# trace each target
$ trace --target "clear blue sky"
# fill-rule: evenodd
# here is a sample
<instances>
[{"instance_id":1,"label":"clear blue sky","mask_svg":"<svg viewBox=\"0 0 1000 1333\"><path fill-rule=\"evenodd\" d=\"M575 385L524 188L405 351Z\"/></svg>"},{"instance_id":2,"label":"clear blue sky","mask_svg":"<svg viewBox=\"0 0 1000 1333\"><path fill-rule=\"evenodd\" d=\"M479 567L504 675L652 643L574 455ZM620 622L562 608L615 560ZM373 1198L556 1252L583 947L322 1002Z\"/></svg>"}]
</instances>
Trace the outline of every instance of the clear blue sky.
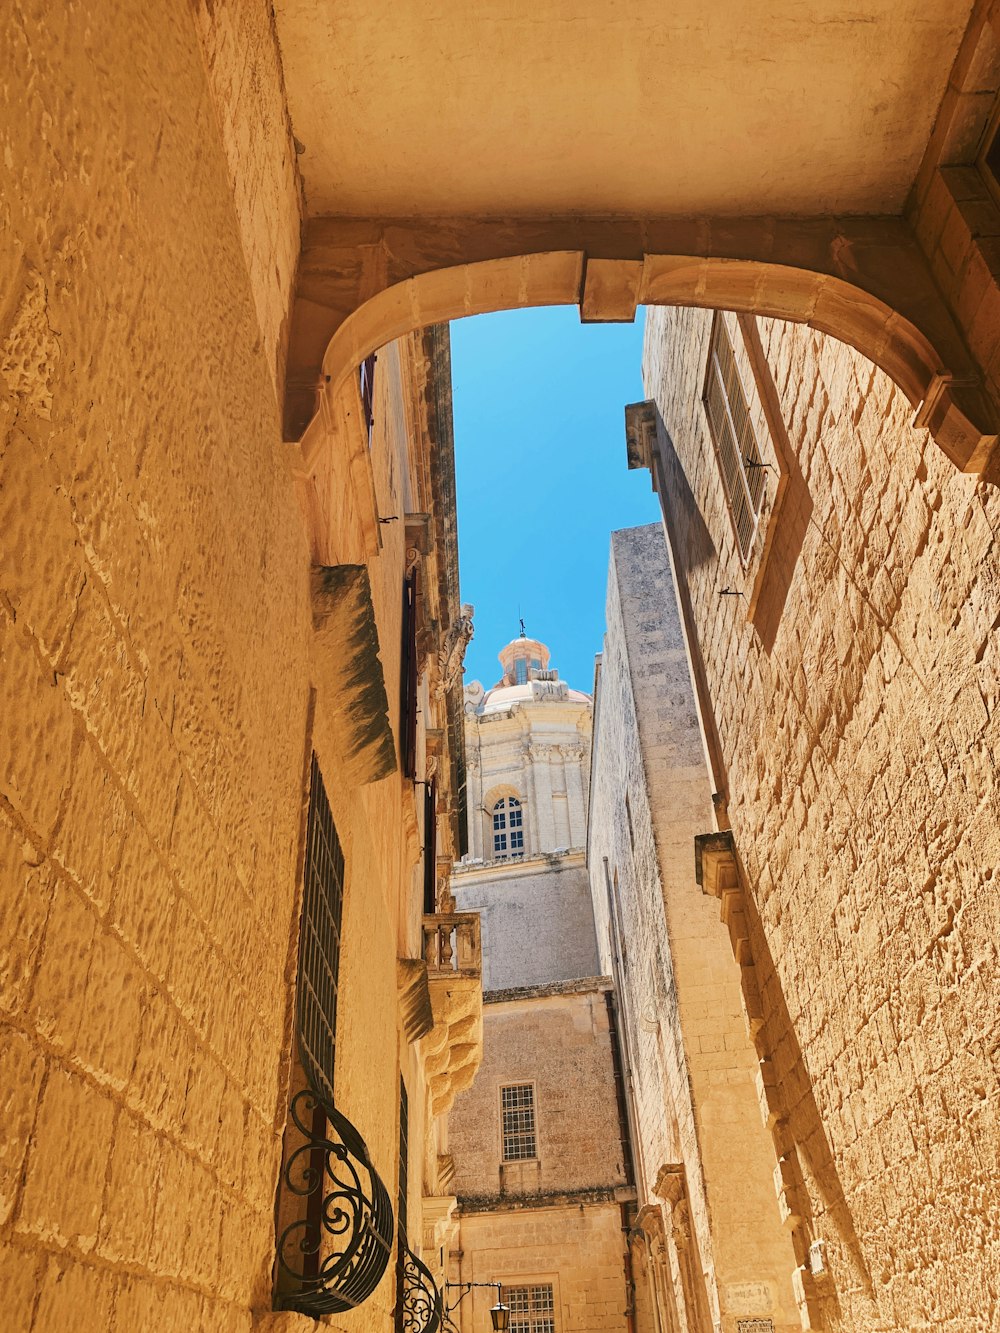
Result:
<instances>
[{"instance_id":1,"label":"clear blue sky","mask_svg":"<svg viewBox=\"0 0 1000 1333\"><path fill-rule=\"evenodd\" d=\"M634 325L581 325L576 307L556 307L473 317L451 323L461 596L475 606L475 637L467 652L465 683L477 678L491 686L501 673L496 652L518 633L518 614L524 617L527 633L549 644L553 665L574 688L592 690L594 654L601 650L610 535L614 529L658 520L658 506L647 471L628 472L624 436L624 405L643 398L641 379L642 311Z\"/></svg>"}]
</instances>

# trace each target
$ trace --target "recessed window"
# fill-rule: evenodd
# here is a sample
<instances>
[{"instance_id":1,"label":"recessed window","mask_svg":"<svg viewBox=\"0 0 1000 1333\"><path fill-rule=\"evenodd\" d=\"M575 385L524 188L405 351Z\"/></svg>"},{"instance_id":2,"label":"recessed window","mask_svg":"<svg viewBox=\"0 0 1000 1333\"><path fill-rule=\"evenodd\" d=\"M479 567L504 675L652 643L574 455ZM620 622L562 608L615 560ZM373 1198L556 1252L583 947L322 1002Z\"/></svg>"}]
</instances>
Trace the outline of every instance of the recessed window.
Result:
<instances>
[{"instance_id":1,"label":"recessed window","mask_svg":"<svg viewBox=\"0 0 1000 1333\"><path fill-rule=\"evenodd\" d=\"M497 802L493 808L492 817L494 859L521 859L524 854L524 840L523 813L520 801L514 797L508 797Z\"/></svg>"},{"instance_id":2,"label":"recessed window","mask_svg":"<svg viewBox=\"0 0 1000 1333\"><path fill-rule=\"evenodd\" d=\"M533 1284L529 1286L509 1287L503 1288L502 1300L510 1309L510 1333L555 1333L553 1285L549 1284Z\"/></svg>"},{"instance_id":3,"label":"recessed window","mask_svg":"<svg viewBox=\"0 0 1000 1333\"><path fill-rule=\"evenodd\" d=\"M508 1085L501 1089L501 1112L502 1154L504 1162L534 1159L537 1155L536 1146L534 1094L533 1084Z\"/></svg>"},{"instance_id":4,"label":"recessed window","mask_svg":"<svg viewBox=\"0 0 1000 1333\"><path fill-rule=\"evenodd\" d=\"M523 684L527 682L527 659L519 658L514 662L515 674L515 684Z\"/></svg>"},{"instance_id":5,"label":"recessed window","mask_svg":"<svg viewBox=\"0 0 1000 1333\"><path fill-rule=\"evenodd\" d=\"M371 445L374 425L374 376L377 357L374 352L359 366L359 384L363 415L369 447Z\"/></svg>"},{"instance_id":6,"label":"recessed window","mask_svg":"<svg viewBox=\"0 0 1000 1333\"><path fill-rule=\"evenodd\" d=\"M721 314L716 314L713 325L704 396L707 417L741 558L745 565L754 550L766 493L767 466L761 458L748 398L742 383L725 320Z\"/></svg>"}]
</instances>

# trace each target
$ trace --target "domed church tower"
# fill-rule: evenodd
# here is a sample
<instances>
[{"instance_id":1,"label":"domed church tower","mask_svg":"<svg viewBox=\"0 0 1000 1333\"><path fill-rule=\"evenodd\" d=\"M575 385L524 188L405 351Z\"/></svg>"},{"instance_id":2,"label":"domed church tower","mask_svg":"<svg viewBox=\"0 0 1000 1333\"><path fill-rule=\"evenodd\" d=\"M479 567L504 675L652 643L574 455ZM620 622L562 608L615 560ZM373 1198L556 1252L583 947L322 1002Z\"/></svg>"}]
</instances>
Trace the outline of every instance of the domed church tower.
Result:
<instances>
[{"instance_id":1,"label":"domed church tower","mask_svg":"<svg viewBox=\"0 0 1000 1333\"><path fill-rule=\"evenodd\" d=\"M592 720L592 705L589 695L569 687L550 666L549 648L541 641L522 635L506 645L498 656L504 672L497 684L486 691L477 680L465 688L465 728L469 821L469 861L485 863L532 859L548 853L562 853L585 846Z\"/></svg>"}]
</instances>

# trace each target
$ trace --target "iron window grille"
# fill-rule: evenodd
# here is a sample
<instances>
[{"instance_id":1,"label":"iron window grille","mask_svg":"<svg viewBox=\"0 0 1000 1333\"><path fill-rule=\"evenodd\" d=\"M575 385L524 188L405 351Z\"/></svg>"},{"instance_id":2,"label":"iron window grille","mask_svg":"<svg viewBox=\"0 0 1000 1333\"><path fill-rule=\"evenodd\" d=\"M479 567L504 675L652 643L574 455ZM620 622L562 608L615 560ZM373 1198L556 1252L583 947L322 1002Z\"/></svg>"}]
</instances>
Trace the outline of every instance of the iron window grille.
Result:
<instances>
[{"instance_id":1,"label":"iron window grille","mask_svg":"<svg viewBox=\"0 0 1000 1333\"><path fill-rule=\"evenodd\" d=\"M277 1208L280 1231L277 1244L275 1306L317 1316L343 1312L358 1306L374 1292L386 1270L391 1252L394 1222L390 1197L373 1164L363 1137L333 1103L336 1024L345 863L315 754L312 760L296 997L298 1054L305 1083L292 1098Z\"/></svg>"},{"instance_id":2,"label":"iron window grille","mask_svg":"<svg viewBox=\"0 0 1000 1333\"><path fill-rule=\"evenodd\" d=\"M297 992L298 1042L301 1060L310 1083L329 1103L334 1101L333 1079L335 1064L337 1003L343 905L344 858L315 753L312 758Z\"/></svg>"},{"instance_id":3,"label":"iron window grille","mask_svg":"<svg viewBox=\"0 0 1000 1333\"><path fill-rule=\"evenodd\" d=\"M507 797L494 804L492 816L494 860L513 859L524 859L524 840L523 811L520 801L514 797Z\"/></svg>"},{"instance_id":4,"label":"iron window grille","mask_svg":"<svg viewBox=\"0 0 1000 1333\"><path fill-rule=\"evenodd\" d=\"M716 313L713 323L704 395L704 403L728 506L733 524L740 556L744 566L749 562L757 539L766 493L767 466L761 458L747 395L743 387L725 320L720 313Z\"/></svg>"},{"instance_id":5,"label":"iron window grille","mask_svg":"<svg viewBox=\"0 0 1000 1333\"><path fill-rule=\"evenodd\" d=\"M405 1085L401 1075L399 1089L400 1093L397 1216L397 1233L396 1304L394 1312L395 1333L437 1333L443 1314L443 1299L429 1269L409 1248L407 1237L408 1140L408 1099Z\"/></svg>"},{"instance_id":6,"label":"iron window grille","mask_svg":"<svg viewBox=\"0 0 1000 1333\"><path fill-rule=\"evenodd\" d=\"M502 1156L504 1162L530 1160L537 1157L534 1093L533 1084L520 1084L501 1087L501 1122Z\"/></svg>"},{"instance_id":7,"label":"iron window grille","mask_svg":"<svg viewBox=\"0 0 1000 1333\"><path fill-rule=\"evenodd\" d=\"M510 1308L509 1333L555 1333L554 1296L552 1284L533 1284L524 1286L503 1288L501 1300Z\"/></svg>"}]
</instances>

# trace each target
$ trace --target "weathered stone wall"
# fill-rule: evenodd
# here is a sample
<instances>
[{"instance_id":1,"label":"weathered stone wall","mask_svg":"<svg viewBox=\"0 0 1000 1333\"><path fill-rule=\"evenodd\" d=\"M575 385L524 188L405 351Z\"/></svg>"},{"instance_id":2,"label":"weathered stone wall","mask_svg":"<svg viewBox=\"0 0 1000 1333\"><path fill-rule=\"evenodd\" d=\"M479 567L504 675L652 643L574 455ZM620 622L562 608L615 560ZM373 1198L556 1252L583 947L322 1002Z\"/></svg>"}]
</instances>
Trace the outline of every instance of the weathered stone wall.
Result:
<instances>
[{"instance_id":1,"label":"weathered stone wall","mask_svg":"<svg viewBox=\"0 0 1000 1333\"><path fill-rule=\"evenodd\" d=\"M552 1284L555 1328L560 1333L624 1333L629 1296L626 1288L621 1210L616 1204L607 1202L586 1206L558 1206L479 1213L463 1210L460 1214L459 1250L451 1255L450 1281L499 1281L512 1286L529 1286L536 1283ZM477 1290L467 1297L455 1315L462 1333L471 1333L489 1326L488 1310L496 1295L488 1290Z\"/></svg>"},{"instance_id":2,"label":"weathered stone wall","mask_svg":"<svg viewBox=\"0 0 1000 1333\"><path fill-rule=\"evenodd\" d=\"M483 985L486 991L596 975L598 964L589 882L582 852L561 857L538 858L493 866L457 865L451 881L459 911L479 911L482 925Z\"/></svg>"},{"instance_id":3,"label":"weathered stone wall","mask_svg":"<svg viewBox=\"0 0 1000 1333\"><path fill-rule=\"evenodd\" d=\"M272 6L264 0L195 0L193 6L230 180L232 199L266 361L274 377L276 397L280 400L284 385L284 367L294 278L299 255L302 191L285 97L285 89Z\"/></svg>"},{"instance_id":4,"label":"weathered stone wall","mask_svg":"<svg viewBox=\"0 0 1000 1333\"><path fill-rule=\"evenodd\" d=\"M270 1324L275 1188L285 1118L309 749L317 748L347 865L336 1070L337 1102L359 1127L391 1192L395 1190L400 1046L396 999L397 918L418 850L413 790L396 772L371 785L347 788L329 720L338 702L312 696L310 548L280 436L274 381L295 227L275 105L277 67L250 8L165 4L16 5L2 50L0 130L8 182L0 206L0 671L5 702L0 737L0 1254L4 1330L245 1330ZM397 731L403 522L395 524L367 563L392 727ZM330 561L347 561L359 500L342 451L332 451ZM376 503L397 514L407 466L406 445L379 426L370 453ZM394 1296L391 1268L376 1296L342 1324L359 1330L387 1325ZM417 1047L406 1047L415 1136L425 1134ZM400 365L381 379L380 404L412 389ZM220 132L215 103L228 100L252 118ZM308 1329L312 1322L290 1314L273 1326ZM241 77L243 41L257 50ZM198 33L210 44L208 78Z\"/></svg>"},{"instance_id":5,"label":"weathered stone wall","mask_svg":"<svg viewBox=\"0 0 1000 1333\"><path fill-rule=\"evenodd\" d=\"M995 1145L998 1139L996 867L1000 858L996 766L1000 680L999 492L953 470L924 432L910 428L911 409L883 374L850 349L804 328L761 320L758 375L776 410L762 456L780 468L786 482L765 570L741 568L701 401L711 314L657 309L647 315L646 388L661 413L657 472L683 602L686 598L705 725L745 878L755 965L766 1019L758 1047L773 1063L790 1137L788 1195L806 1238L825 1241L829 1274L810 1285L812 1318L826 1329L985 1329L996 1315L1000 1282ZM727 585L746 597L719 596Z\"/></svg>"},{"instance_id":6,"label":"weathered stone wall","mask_svg":"<svg viewBox=\"0 0 1000 1333\"><path fill-rule=\"evenodd\" d=\"M707 1308L728 1332L740 1316L768 1315L779 1330L798 1326L791 1282L794 1254L781 1225L773 1187L774 1149L760 1118L755 1081L758 1065L742 1009L739 974L716 902L703 896L694 878L693 838L713 824L711 790L663 529L659 523L612 534L604 642L595 705L594 765L588 854L603 969L615 977L634 1133L640 1204L664 1211L656 1230L667 1234L665 1266L678 1285L672 1300L681 1308L692 1298L679 1279L683 1260L673 1240L680 1228L659 1180L664 1167L684 1176L684 1198L674 1200L690 1218Z\"/></svg>"},{"instance_id":7,"label":"weathered stone wall","mask_svg":"<svg viewBox=\"0 0 1000 1333\"><path fill-rule=\"evenodd\" d=\"M625 1182L604 987L593 985L588 989L552 986L543 994L487 1003L484 1013L484 1057L474 1085L457 1097L450 1121L449 1135L456 1166L454 1189L460 1199L487 1200L575 1191L610 1190ZM517 1083L535 1083L537 1161L501 1162L500 1087Z\"/></svg>"}]
</instances>

